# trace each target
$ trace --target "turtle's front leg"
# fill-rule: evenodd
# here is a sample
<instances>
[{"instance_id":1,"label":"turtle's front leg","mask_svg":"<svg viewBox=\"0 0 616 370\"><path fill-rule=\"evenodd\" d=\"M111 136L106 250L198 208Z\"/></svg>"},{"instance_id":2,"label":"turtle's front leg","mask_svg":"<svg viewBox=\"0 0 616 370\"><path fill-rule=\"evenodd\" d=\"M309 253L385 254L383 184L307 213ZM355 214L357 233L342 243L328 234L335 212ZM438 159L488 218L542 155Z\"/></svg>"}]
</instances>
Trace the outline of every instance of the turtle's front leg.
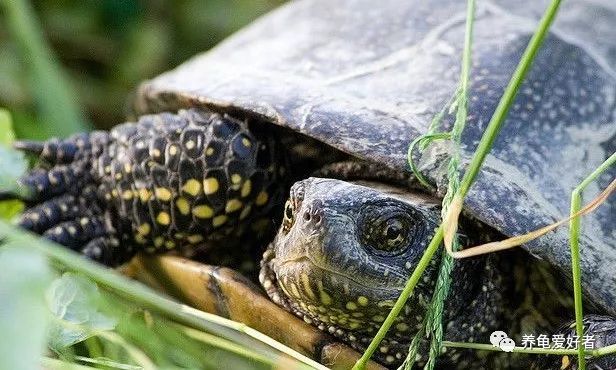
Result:
<instances>
[{"instance_id":1,"label":"turtle's front leg","mask_svg":"<svg viewBox=\"0 0 616 370\"><path fill-rule=\"evenodd\" d=\"M206 244L222 244L247 232L261 233L271 225L270 212L281 201L280 160L275 140L263 132L252 133L248 123L230 117L195 109L144 116L135 123L128 123L118 126L111 131L76 135L65 140L51 140L43 143L17 142L16 148L38 155L41 163L20 180L20 193L12 197L24 199L30 206L17 223L23 227L107 265L118 265L129 259L137 251L159 252L173 249L192 250Z\"/></svg>"},{"instance_id":2,"label":"turtle's front leg","mask_svg":"<svg viewBox=\"0 0 616 370\"><path fill-rule=\"evenodd\" d=\"M206 312L212 313L245 324L299 352L334 369L351 368L359 358L360 354L332 337L284 310L271 301L258 286L237 271L224 267L203 264L180 257L167 255L141 255L120 268L122 273L177 298L182 302ZM381 366L371 361L366 365L366 370L386 370Z\"/></svg>"},{"instance_id":3,"label":"turtle's front leg","mask_svg":"<svg viewBox=\"0 0 616 370\"><path fill-rule=\"evenodd\" d=\"M564 326L554 334L561 334L566 338L574 338L579 346L587 346L588 351L616 344L616 318L608 316L596 315L586 315L583 320L584 328L584 338L578 338L576 334L575 321ZM533 363L533 369L549 369L574 370L578 369L577 360L577 356L560 356L552 355L542 357ZM616 369L616 354L594 358L590 357L587 360L587 370L611 370Z\"/></svg>"}]
</instances>

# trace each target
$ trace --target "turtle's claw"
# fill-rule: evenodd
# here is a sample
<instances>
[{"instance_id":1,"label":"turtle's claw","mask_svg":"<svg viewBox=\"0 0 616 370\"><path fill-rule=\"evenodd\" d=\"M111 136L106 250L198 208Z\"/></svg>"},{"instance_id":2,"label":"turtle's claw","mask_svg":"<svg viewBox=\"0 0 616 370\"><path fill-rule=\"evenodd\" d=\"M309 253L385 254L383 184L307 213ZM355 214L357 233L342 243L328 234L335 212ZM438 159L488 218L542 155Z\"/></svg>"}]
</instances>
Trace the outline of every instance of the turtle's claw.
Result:
<instances>
[{"instance_id":1,"label":"turtle's claw","mask_svg":"<svg viewBox=\"0 0 616 370\"><path fill-rule=\"evenodd\" d=\"M17 191L10 193L0 193L0 199L19 199L28 203L30 207L21 216L17 224L23 228L41 235L45 238L79 252L91 259L107 265L116 265L127 260L134 252L131 247L118 253L119 243L114 226L107 222L108 216L99 198L99 183L93 178L92 168L96 155L100 153L108 142L108 133L95 132L88 134L84 133L74 135L66 139L51 139L45 142L27 141L19 141L14 144L14 148L37 156L43 167L32 169L18 180Z\"/></svg>"},{"instance_id":2,"label":"turtle's claw","mask_svg":"<svg viewBox=\"0 0 616 370\"><path fill-rule=\"evenodd\" d=\"M22 214L18 224L21 227L36 233L42 233L61 222L76 218L83 211L77 202L76 197L70 194L65 194L46 201L27 210Z\"/></svg>"},{"instance_id":3,"label":"turtle's claw","mask_svg":"<svg viewBox=\"0 0 616 370\"><path fill-rule=\"evenodd\" d=\"M90 241L95 238L103 236L107 234L102 217L82 217L73 220L60 223L56 226L44 232L42 236L49 240L76 250L81 249Z\"/></svg>"},{"instance_id":4,"label":"turtle's claw","mask_svg":"<svg viewBox=\"0 0 616 370\"><path fill-rule=\"evenodd\" d=\"M115 236L109 235L98 237L93 239L86 244L81 251L81 253L90 259L105 265L108 266L116 266L128 260L133 256L134 252L130 245L120 248L120 242Z\"/></svg>"},{"instance_id":5,"label":"turtle's claw","mask_svg":"<svg viewBox=\"0 0 616 370\"><path fill-rule=\"evenodd\" d=\"M72 162L80 151L89 149L91 144L89 134L83 133L72 135L72 136L66 139L59 139L55 138L45 141L34 141L24 140L16 141L13 145L14 148L37 156L42 160L52 165L61 164L66 164Z\"/></svg>"},{"instance_id":6,"label":"turtle's claw","mask_svg":"<svg viewBox=\"0 0 616 370\"><path fill-rule=\"evenodd\" d=\"M80 162L76 162L69 165L57 165L49 170L39 169L32 170L18 181L24 195L19 196L22 200L38 202L52 198L52 197L67 193L75 193L82 182L82 179L88 175L84 166Z\"/></svg>"}]
</instances>

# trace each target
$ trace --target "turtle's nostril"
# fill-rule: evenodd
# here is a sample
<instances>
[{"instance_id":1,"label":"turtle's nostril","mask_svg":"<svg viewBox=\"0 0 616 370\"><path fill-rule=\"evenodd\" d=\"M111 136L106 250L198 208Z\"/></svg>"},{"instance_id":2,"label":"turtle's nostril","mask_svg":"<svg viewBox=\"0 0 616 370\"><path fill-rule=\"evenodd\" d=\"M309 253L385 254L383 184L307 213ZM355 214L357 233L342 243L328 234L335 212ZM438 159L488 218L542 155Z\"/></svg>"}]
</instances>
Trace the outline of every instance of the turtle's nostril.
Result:
<instances>
[{"instance_id":1,"label":"turtle's nostril","mask_svg":"<svg viewBox=\"0 0 616 370\"><path fill-rule=\"evenodd\" d=\"M301 213L301 217L303 221L303 226L307 229L313 229L321 226L324 220L324 213L322 205L320 202L317 201L310 204L307 204L305 210Z\"/></svg>"}]
</instances>

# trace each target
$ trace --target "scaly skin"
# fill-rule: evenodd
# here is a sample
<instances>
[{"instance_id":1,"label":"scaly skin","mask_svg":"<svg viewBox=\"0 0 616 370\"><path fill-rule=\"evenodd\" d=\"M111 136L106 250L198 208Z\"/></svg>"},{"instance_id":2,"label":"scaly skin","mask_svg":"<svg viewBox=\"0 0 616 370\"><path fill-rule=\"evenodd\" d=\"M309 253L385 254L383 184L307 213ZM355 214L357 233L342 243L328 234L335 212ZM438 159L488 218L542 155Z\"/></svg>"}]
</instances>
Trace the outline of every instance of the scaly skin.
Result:
<instances>
[{"instance_id":1,"label":"scaly skin","mask_svg":"<svg viewBox=\"0 0 616 370\"><path fill-rule=\"evenodd\" d=\"M279 233L264 254L260 280L272 300L306 321L335 336L360 351L364 350L373 337L407 281L440 219L439 200L419 193L372 182L351 183L334 179L310 178L293 185L284 212L284 218ZM554 323L565 319L562 315L560 286L549 273L548 266L533 260L521 251L457 261L452 273L453 281L443 318L446 340L488 343L491 331L506 330L511 337L518 339L525 333L550 333ZM438 271L438 260L434 260L427 269L411 297L373 357L389 366L398 366L407 354L410 341L420 328L430 300ZM528 368L533 357L493 352L479 352L448 349L439 361L441 368ZM481 225L463 221L463 231L471 244L495 238L495 234ZM612 318L603 318L612 325L610 334L602 333L603 344L616 342L616 321ZM424 363L427 343L423 343L417 363ZM605 323L591 327L591 333L606 328ZM612 365L615 356L601 360ZM588 316L589 323L597 322L596 317Z\"/></svg>"},{"instance_id":2,"label":"scaly skin","mask_svg":"<svg viewBox=\"0 0 616 370\"><path fill-rule=\"evenodd\" d=\"M166 113L141 117L137 123L128 123L115 127L110 133L102 132L76 136L63 141L54 140L42 144L22 142L17 147L39 154L44 164L53 166L48 171L38 167L20 181L35 206L24 213L19 224L52 240L82 252L88 257L108 265L116 265L126 261L137 251L158 252L169 250L194 250L213 242L226 245L249 230L252 235L266 234L273 224L270 219L271 209L281 203L283 183L280 179L281 163L276 143L270 134L258 136L249 131L247 123L230 117L193 109L174 114Z\"/></svg>"},{"instance_id":3,"label":"scaly skin","mask_svg":"<svg viewBox=\"0 0 616 370\"><path fill-rule=\"evenodd\" d=\"M30 208L21 216L20 225L108 265L119 265L140 250L153 253L171 249L192 251L205 246L229 247L241 234L264 235L278 215L287 178L284 173L282 153L292 153L292 148L281 149L277 138L262 125L258 131L251 130L248 123L214 113L191 109L176 114L166 113L141 117L138 122L120 125L109 133L97 132L42 143L20 142L18 148L40 155L43 164L23 177L21 196L30 202ZM440 219L439 199L376 182L353 183L330 179L309 178L295 184L285 208L279 233L264 254L260 280L273 301L312 324L362 351L383 321L415 266ZM511 288L526 277L528 268L514 275L511 271L516 264L506 258L482 257L456 263L453 273L453 283L444 313L445 337L450 340L487 342L490 332L527 317L528 307L555 306L548 297L543 303L535 298L516 303L514 295L538 289ZM376 359L389 366L399 364L405 356L410 340L420 327L430 300L439 267L436 259L431 264L376 355ZM515 360L507 357L449 349L440 364L446 367L503 367ZM604 336L604 344L616 342L612 320L588 316L589 330ZM462 225L471 243L488 240L495 236L478 225ZM616 355L595 363L607 366L614 365ZM293 168L296 176L306 175L307 168ZM215 254L238 254L222 249ZM0 194L0 199L16 195Z\"/></svg>"},{"instance_id":4,"label":"scaly skin","mask_svg":"<svg viewBox=\"0 0 616 370\"><path fill-rule=\"evenodd\" d=\"M437 199L421 194L411 194L383 184L368 183L363 186L342 181L329 179L310 178L294 185L286 206L281 230L264 255L260 280L273 301L281 305L311 323L339 338L359 350L363 350L375 334L403 288L439 222L440 212ZM503 298L505 286L497 274L490 272L495 267L485 258L477 258L456 264L453 292L465 292L463 298L454 296L448 302L446 321L452 323L448 328L448 338L455 340L480 340L494 330L504 317ZM438 261L434 259L376 355L384 364L399 364L405 357L410 340L420 327L431 297L438 270ZM467 364L458 351L450 351L448 356L460 365Z\"/></svg>"}]
</instances>

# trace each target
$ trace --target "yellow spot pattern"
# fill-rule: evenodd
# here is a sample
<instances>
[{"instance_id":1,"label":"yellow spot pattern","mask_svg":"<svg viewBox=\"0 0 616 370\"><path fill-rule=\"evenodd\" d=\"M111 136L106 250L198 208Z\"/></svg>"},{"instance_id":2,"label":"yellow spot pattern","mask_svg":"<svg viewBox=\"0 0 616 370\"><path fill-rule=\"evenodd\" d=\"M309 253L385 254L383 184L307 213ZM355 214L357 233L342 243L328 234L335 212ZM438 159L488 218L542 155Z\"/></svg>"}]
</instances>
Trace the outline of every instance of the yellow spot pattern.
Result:
<instances>
[{"instance_id":1,"label":"yellow spot pattern","mask_svg":"<svg viewBox=\"0 0 616 370\"><path fill-rule=\"evenodd\" d=\"M193 215L194 215L199 218L211 218L214 214L214 212L212 208L206 205L200 205L195 207L194 207L192 211Z\"/></svg>"},{"instance_id":2,"label":"yellow spot pattern","mask_svg":"<svg viewBox=\"0 0 616 370\"><path fill-rule=\"evenodd\" d=\"M196 244L204 240L203 236L198 234L194 234L187 237L188 242L192 244Z\"/></svg>"},{"instance_id":3,"label":"yellow spot pattern","mask_svg":"<svg viewBox=\"0 0 616 370\"><path fill-rule=\"evenodd\" d=\"M308 296L311 300L315 300L316 298L315 294L314 293L310 284L309 277L306 273L301 273L300 277L304 290Z\"/></svg>"},{"instance_id":4,"label":"yellow spot pattern","mask_svg":"<svg viewBox=\"0 0 616 370\"><path fill-rule=\"evenodd\" d=\"M145 203L146 202L152 197L152 192L147 189L143 188L138 190L140 200Z\"/></svg>"},{"instance_id":5,"label":"yellow spot pattern","mask_svg":"<svg viewBox=\"0 0 616 370\"><path fill-rule=\"evenodd\" d=\"M219 183L217 179L215 178L210 177L203 180L203 185L204 193L207 195L213 194L217 192L219 187Z\"/></svg>"},{"instance_id":6,"label":"yellow spot pattern","mask_svg":"<svg viewBox=\"0 0 616 370\"><path fill-rule=\"evenodd\" d=\"M151 230L151 228L149 224L147 223L142 223L137 229L137 231L139 234L144 236L149 234Z\"/></svg>"},{"instance_id":7,"label":"yellow spot pattern","mask_svg":"<svg viewBox=\"0 0 616 370\"><path fill-rule=\"evenodd\" d=\"M171 199L172 195L171 191L169 189L165 188L156 188L155 191L156 198L162 201L168 201Z\"/></svg>"},{"instance_id":8,"label":"yellow spot pattern","mask_svg":"<svg viewBox=\"0 0 616 370\"><path fill-rule=\"evenodd\" d=\"M154 243L155 247L159 248L160 247L164 244L164 239L162 237L158 237L154 239Z\"/></svg>"},{"instance_id":9,"label":"yellow spot pattern","mask_svg":"<svg viewBox=\"0 0 616 370\"><path fill-rule=\"evenodd\" d=\"M246 218L250 213L252 208L251 205L247 205L242 211L240 214L239 219L242 220Z\"/></svg>"},{"instance_id":10,"label":"yellow spot pattern","mask_svg":"<svg viewBox=\"0 0 616 370\"><path fill-rule=\"evenodd\" d=\"M409 328L409 326L407 324L403 323L399 323L396 325L396 329L399 331L403 332L408 330Z\"/></svg>"},{"instance_id":11,"label":"yellow spot pattern","mask_svg":"<svg viewBox=\"0 0 616 370\"><path fill-rule=\"evenodd\" d=\"M332 301L331 297L328 293L324 291L322 282L318 280L317 284L321 301L323 305L327 306L331 305Z\"/></svg>"},{"instance_id":12,"label":"yellow spot pattern","mask_svg":"<svg viewBox=\"0 0 616 370\"><path fill-rule=\"evenodd\" d=\"M176 200L176 206L182 215L188 215L190 212L190 207L189 203L186 198L181 197Z\"/></svg>"},{"instance_id":13,"label":"yellow spot pattern","mask_svg":"<svg viewBox=\"0 0 616 370\"><path fill-rule=\"evenodd\" d=\"M566 355L562 357L561 364L561 370L565 370L566 369L570 366L571 362L568 355L567 357Z\"/></svg>"},{"instance_id":14,"label":"yellow spot pattern","mask_svg":"<svg viewBox=\"0 0 616 370\"><path fill-rule=\"evenodd\" d=\"M359 305L363 306L367 306L368 304L368 299L364 296L359 296L357 300L359 304Z\"/></svg>"},{"instance_id":15,"label":"yellow spot pattern","mask_svg":"<svg viewBox=\"0 0 616 370\"><path fill-rule=\"evenodd\" d=\"M258 206L262 206L266 204L269 198L267 192L263 191L261 191L258 195L255 202Z\"/></svg>"},{"instance_id":16,"label":"yellow spot pattern","mask_svg":"<svg viewBox=\"0 0 616 370\"><path fill-rule=\"evenodd\" d=\"M215 217L214 218L212 222L212 223L214 227L218 227L221 226L226 223L228 219L226 215L220 215Z\"/></svg>"},{"instance_id":17,"label":"yellow spot pattern","mask_svg":"<svg viewBox=\"0 0 616 370\"><path fill-rule=\"evenodd\" d=\"M228 201L227 201L225 209L226 214L227 213L231 213L236 211L242 208L242 202L236 199L232 199Z\"/></svg>"},{"instance_id":18,"label":"yellow spot pattern","mask_svg":"<svg viewBox=\"0 0 616 370\"><path fill-rule=\"evenodd\" d=\"M242 186L241 191L241 197L245 198L246 197L250 194L252 187L251 180L249 179L247 180L246 180Z\"/></svg>"},{"instance_id":19,"label":"yellow spot pattern","mask_svg":"<svg viewBox=\"0 0 616 370\"><path fill-rule=\"evenodd\" d=\"M170 219L170 215L166 212L163 211L158 214L156 219L157 223L161 224L162 225L169 225L171 220Z\"/></svg>"},{"instance_id":20,"label":"yellow spot pattern","mask_svg":"<svg viewBox=\"0 0 616 370\"><path fill-rule=\"evenodd\" d=\"M184 185L182 188L183 191L193 196L196 196L200 194L202 190L201 184L198 180L194 179L189 179Z\"/></svg>"}]
</instances>

